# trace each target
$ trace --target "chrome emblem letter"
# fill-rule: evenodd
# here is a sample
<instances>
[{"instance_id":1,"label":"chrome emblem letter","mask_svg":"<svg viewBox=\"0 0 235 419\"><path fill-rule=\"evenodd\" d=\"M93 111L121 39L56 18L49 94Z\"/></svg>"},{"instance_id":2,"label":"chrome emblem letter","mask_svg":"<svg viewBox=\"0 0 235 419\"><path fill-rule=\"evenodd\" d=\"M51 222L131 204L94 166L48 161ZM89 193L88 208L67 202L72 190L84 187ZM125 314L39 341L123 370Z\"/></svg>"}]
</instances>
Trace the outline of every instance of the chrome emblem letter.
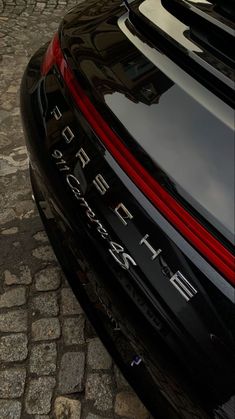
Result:
<instances>
[{"instance_id":1,"label":"chrome emblem letter","mask_svg":"<svg viewBox=\"0 0 235 419\"><path fill-rule=\"evenodd\" d=\"M130 262L133 266L137 266L137 265L134 259L127 253L125 253L124 249L122 246L115 242L110 242L112 249L109 249L109 252L122 268L128 270L130 267Z\"/></svg>"},{"instance_id":2,"label":"chrome emblem letter","mask_svg":"<svg viewBox=\"0 0 235 419\"><path fill-rule=\"evenodd\" d=\"M183 275L180 271L178 271L171 277L170 281L172 284L186 300L187 301L189 301L193 296L197 294L197 291L189 282Z\"/></svg>"},{"instance_id":3,"label":"chrome emblem letter","mask_svg":"<svg viewBox=\"0 0 235 419\"><path fill-rule=\"evenodd\" d=\"M127 225L127 223L126 219L132 219L133 217L132 215L124 205L125 204L119 203L121 204L118 204L114 211L125 226Z\"/></svg>"},{"instance_id":4,"label":"chrome emblem letter","mask_svg":"<svg viewBox=\"0 0 235 419\"><path fill-rule=\"evenodd\" d=\"M83 169L90 161L90 159L82 147L76 154L75 157L79 157L80 161L81 161L82 167Z\"/></svg>"},{"instance_id":5,"label":"chrome emblem letter","mask_svg":"<svg viewBox=\"0 0 235 419\"><path fill-rule=\"evenodd\" d=\"M140 245L145 244L148 248L151 251L152 255L151 259L154 260L162 251L163 250L159 249L156 251L150 244L147 240L149 236L147 233L140 241L139 243Z\"/></svg>"},{"instance_id":6,"label":"chrome emblem letter","mask_svg":"<svg viewBox=\"0 0 235 419\"><path fill-rule=\"evenodd\" d=\"M59 106L55 106L55 107L51 112L51 113L57 121L58 120L62 117L62 115L58 107Z\"/></svg>"},{"instance_id":7,"label":"chrome emblem letter","mask_svg":"<svg viewBox=\"0 0 235 419\"><path fill-rule=\"evenodd\" d=\"M109 188L109 186L101 174L98 174L93 181L93 183L97 189L100 193L102 195L104 195Z\"/></svg>"},{"instance_id":8,"label":"chrome emblem letter","mask_svg":"<svg viewBox=\"0 0 235 419\"><path fill-rule=\"evenodd\" d=\"M69 143L73 140L75 136L69 126L67 126L63 129L62 134L62 135L67 143Z\"/></svg>"}]
</instances>

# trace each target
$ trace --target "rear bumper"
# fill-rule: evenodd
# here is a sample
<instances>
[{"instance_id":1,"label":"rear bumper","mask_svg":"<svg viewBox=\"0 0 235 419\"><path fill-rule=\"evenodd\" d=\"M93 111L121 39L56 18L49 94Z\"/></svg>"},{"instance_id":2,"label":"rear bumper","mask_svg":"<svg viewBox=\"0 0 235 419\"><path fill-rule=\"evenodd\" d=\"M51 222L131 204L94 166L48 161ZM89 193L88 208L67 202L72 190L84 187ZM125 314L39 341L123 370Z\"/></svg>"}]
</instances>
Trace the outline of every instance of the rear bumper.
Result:
<instances>
[{"instance_id":1,"label":"rear bumper","mask_svg":"<svg viewBox=\"0 0 235 419\"><path fill-rule=\"evenodd\" d=\"M21 90L21 108L28 151L30 156L32 185L40 214L59 261L77 297L97 332L130 383L151 412L159 418L214 417L214 411L230 394L230 381L227 386L217 384L211 389L211 379L218 354L212 354L212 361L202 357L203 351L197 354L197 350L206 335L205 352L210 352L208 338L211 325L197 313L205 308L202 296L197 301L195 306L190 307L175 289L169 289L165 302L161 293L166 281L162 267L157 260L154 267L150 268L139 248L135 248L134 258L140 261L141 268L136 272L135 267L125 271L110 255L109 246L97 233L93 224L88 222L82 208L78 206L74 197L76 186L71 182L65 182L64 171L59 172L54 157L56 149L61 151L68 167L72 167L70 174L78 179L90 208L96 215L112 236L112 241L129 250L135 237L137 229L144 233L143 225L151 228L151 224L141 208L141 201L136 202L125 185L118 179L114 168L115 164L104 148L90 131L84 119L75 108L65 87L58 89L58 75L56 71L44 80L40 74L40 63L46 48L42 48L31 60L23 78ZM114 214L108 211L114 196L110 196L110 203L103 199L99 201L91 187L94 174L106 172L108 166L111 189L125 197L135 207L137 223L128 234L129 243L125 242L126 230L115 221ZM82 146L88 142L90 155L94 155L95 165L94 172L84 174L74 158L80 148L75 145L64 146L61 139L61 128L50 116L50 101L54 106L59 103L64 108L65 127L77 123ZM161 245L170 256L170 261L176 269L190 272L185 258L168 238L159 230L159 235L162 239ZM162 281L159 292L154 290L146 272ZM228 370L228 360L221 359L221 369ZM198 384L204 376L208 377L200 389ZM218 322L215 317L208 322ZM208 396L204 396L208 385ZM187 319L187 315L192 315L192 319ZM193 371L198 374L190 377ZM188 364L188 371L184 364ZM199 324L202 329L198 331ZM199 336L203 332L205 336Z\"/></svg>"},{"instance_id":2,"label":"rear bumper","mask_svg":"<svg viewBox=\"0 0 235 419\"><path fill-rule=\"evenodd\" d=\"M112 277L112 273L108 271L96 273L93 267L97 265L94 259L95 252L88 252L87 250L90 245L89 241L81 234L82 247L86 249L84 258L82 250L78 251L76 244L76 256L74 252L72 235L70 235L67 230L66 237L59 227L62 221L59 217L55 218L51 212L48 202L42 194L42 191L32 171L31 174L31 183L38 209L46 231L56 255L67 278L74 292L89 320L95 329L98 335L125 377L154 416L154 418L157 411L158 418L180 418L170 405L164 401L154 380L137 352L138 350L135 344L128 340L120 328L120 324L117 319L119 317L114 317L113 308L110 303L110 294L108 293L104 283L104 278L109 282ZM126 298L120 290L116 293L115 298L122 300Z\"/></svg>"}]
</instances>

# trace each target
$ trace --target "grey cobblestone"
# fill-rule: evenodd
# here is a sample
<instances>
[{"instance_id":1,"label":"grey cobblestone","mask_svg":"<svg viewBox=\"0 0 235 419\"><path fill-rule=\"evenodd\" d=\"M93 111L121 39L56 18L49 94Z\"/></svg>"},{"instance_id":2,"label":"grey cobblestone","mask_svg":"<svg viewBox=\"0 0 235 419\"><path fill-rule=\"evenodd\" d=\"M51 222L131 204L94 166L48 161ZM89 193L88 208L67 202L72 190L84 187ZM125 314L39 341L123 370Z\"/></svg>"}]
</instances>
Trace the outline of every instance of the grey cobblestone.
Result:
<instances>
[{"instance_id":1,"label":"grey cobblestone","mask_svg":"<svg viewBox=\"0 0 235 419\"><path fill-rule=\"evenodd\" d=\"M16 217L23 218L29 218L34 215L35 215L35 204L30 200L24 200L20 202L18 202L16 203L14 209Z\"/></svg>"},{"instance_id":2,"label":"grey cobblestone","mask_svg":"<svg viewBox=\"0 0 235 419\"><path fill-rule=\"evenodd\" d=\"M35 286L38 291L47 291L56 290L59 288L61 280L61 276L60 269L57 267L51 266L53 267L48 267L42 270L35 275Z\"/></svg>"},{"instance_id":3,"label":"grey cobblestone","mask_svg":"<svg viewBox=\"0 0 235 419\"><path fill-rule=\"evenodd\" d=\"M0 418L3 419L20 419L21 413L21 403L18 401L10 400L12 401L4 400L0 400Z\"/></svg>"},{"instance_id":4,"label":"grey cobblestone","mask_svg":"<svg viewBox=\"0 0 235 419\"><path fill-rule=\"evenodd\" d=\"M112 361L110 356L99 339L95 338L88 343L88 365L93 369L108 369L111 367Z\"/></svg>"},{"instance_id":5,"label":"grey cobblestone","mask_svg":"<svg viewBox=\"0 0 235 419\"><path fill-rule=\"evenodd\" d=\"M82 391L84 387L83 381L84 381L85 357L83 352L67 352L62 357L59 375L59 389L62 394L70 394Z\"/></svg>"},{"instance_id":6,"label":"grey cobblestone","mask_svg":"<svg viewBox=\"0 0 235 419\"><path fill-rule=\"evenodd\" d=\"M71 345L82 344L85 342L84 335L84 330L85 322L84 318L81 314L80 316L73 318L66 318L64 319L63 330L63 336L65 344L66 345Z\"/></svg>"},{"instance_id":7,"label":"grey cobblestone","mask_svg":"<svg viewBox=\"0 0 235 419\"><path fill-rule=\"evenodd\" d=\"M62 311L63 315L70 315L81 314L82 312L81 306L80 305L76 299L71 289L69 288L65 288L61 290L62 307Z\"/></svg>"},{"instance_id":8,"label":"grey cobblestone","mask_svg":"<svg viewBox=\"0 0 235 419\"><path fill-rule=\"evenodd\" d=\"M27 311L22 309L18 309L20 310L9 311L5 313L0 314L0 332L23 332L27 330Z\"/></svg>"},{"instance_id":9,"label":"grey cobblestone","mask_svg":"<svg viewBox=\"0 0 235 419\"><path fill-rule=\"evenodd\" d=\"M33 314L38 314L42 316L57 316L59 312L59 307L57 299L57 294L55 293L45 293L47 294L42 294L37 296L32 299L32 308Z\"/></svg>"},{"instance_id":10,"label":"grey cobblestone","mask_svg":"<svg viewBox=\"0 0 235 419\"><path fill-rule=\"evenodd\" d=\"M21 284L25 284L27 285L31 283L32 281L31 272L29 267L24 265L21 265L19 269L20 269L20 276L19 281Z\"/></svg>"},{"instance_id":11,"label":"grey cobblestone","mask_svg":"<svg viewBox=\"0 0 235 419\"><path fill-rule=\"evenodd\" d=\"M108 374L100 374L102 375L96 373L88 375L86 386L86 399L94 401L94 406L99 410L107 411L112 409L113 403L112 385L111 378Z\"/></svg>"},{"instance_id":12,"label":"grey cobblestone","mask_svg":"<svg viewBox=\"0 0 235 419\"><path fill-rule=\"evenodd\" d=\"M7 399L20 397L23 393L24 389L26 376L26 372L25 369L19 368L9 368L9 369L2 371L0 371L0 398L2 398Z\"/></svg>"},{"instance_id":13,"label":"grey cobblestone","mask_svg":"<svg viewBox=\"0 0 235 419\"><path fill-rule=\"evenodd\" d=\"M46 246L41 246L36 248L32 251L32 255L36 258L42 260L42 261L51 262L55 261L55 257L54 253L52 249L49 245L44 245Z\"/></svg>"},{"instance_id":14,"label":"grey cobblestone","mask_svg":"<svg viewBox=\"0 0 235 419\"><path fill-rule=\"evenodd\" d=\"M3 235L9 235L16 234L18 232L18 228L16 227L10 227L12 228L2 230L1 233Z\"/></svg>"},{"instance_id":15,"label":"grey cobblestone","mask_svg":"<svg viewBox=\"0 0 235 419\"><path fill-rule=\"evenodd\" d=\"M36 321L32 323L32 339L35 341L49 340L58 339L60 336L60 326L59 319L57 318L44 318L46 319L41 319Z\"/></svg>"},{"instance_id":16,"label":"grey cobblestone","mask_svg":"<svg viewBox=\"0 0 235 419\"><path fill-rule=\"evenodd\" d=\"M18 333L17 334L13 334L5 336L0 337L0 362L7 362L22 361L26 359L27 357L28 351L27 349L28 339L26 334Z\"/></svg>"},{"instance_id":17,"label":"grey cobblestone","mask_svg":"<svg viewBox=\"0 0 235 419\"><path fill-rule=\"evenodd\" d=\"M27 285L31 283L32 281L31 274L30 270L28 266L23 265L19 267L19 272L20 272L18 276L12 273L8 270L7 269L4 273L5 283L7 285L24 284Z\"/></svg>"},{"instance_id":18,"label":"grey cobblestone","mask_svg":"<svg viewBox=\"0 0 235 419\"><path fill-rule=\"evenodd\" d=\"M26 289L23 287L15 287L15 288L8 290L0 296L0 308L9 308L11 307L24 305L26 302Z\"/></svg>"},{"instance_id":19,"label":"grey cobblestone","mask_svg":"<svg viewBox=\"0 0 235 419\"><path fill-rule=\"evenodd\" d=\"M50 377L41 377L37 379L32 379L29 383L28 390L26 398L26 409L27 413L32 414L48 414L51 409L51 402L54 388L56 383L54 378Z\"/></svg>"},{"instance_id":20,"label":"grey cobblestone","mask_svg":"<svg viewBox=\"0 0 235 419\"><path fill-rule=\"evenodd\" d=\"M0 211L0 225L3 224L5 224L9 222L14 220L15 218L15 213L13 209L5 209Z\"/></svg>"},{"instance_id":21,"label":"grey cobblestone","mask_svg":"<svg viewBox=\"0 0 235 419\"><path fill-rule=\"evenodd\" d=\"M37 233L33 235L33 237L36 241L43 242L48 242L48 238L45 232L44 231L41 231L37 232Z\"/></svg>"},{"instance_id":22,"label":"grey cobblestone","mask_svg":"<svg viewBox=\"0 0 235 419\"><path fill-rule=\"evenodd\" d=\"M57 352L56 344L54 342L48 343L43 343L34 345L32 348L30 358L30 372L39 375L47 375L55 373L56 370Z\"/></svg>"}]
</instances>

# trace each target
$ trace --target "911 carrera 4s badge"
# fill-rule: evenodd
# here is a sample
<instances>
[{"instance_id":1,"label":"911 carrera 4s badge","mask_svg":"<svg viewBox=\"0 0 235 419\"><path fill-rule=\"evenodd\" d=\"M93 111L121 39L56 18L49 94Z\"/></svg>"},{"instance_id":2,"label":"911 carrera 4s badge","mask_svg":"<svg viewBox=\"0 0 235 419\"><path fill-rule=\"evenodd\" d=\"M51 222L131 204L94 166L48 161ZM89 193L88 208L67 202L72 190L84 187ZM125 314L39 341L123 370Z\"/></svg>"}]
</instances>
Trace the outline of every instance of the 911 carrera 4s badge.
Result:
<instances>
[{"instance_id":1,"label":"911 carrera 4s badge","mask_svg":"<svg viewBox=\"0 0 235 419\"><path fill-rule=\"evenodd\" d=\"M88 220L94 227L99 236L108 243L108 252L120 267L126 270L137 266L137 262L126 250L121 244L113 240L110 234L98 217L95 211L84 197L79 179L73 174L65 157L62 151L57 148L52 151L52 157L55 162L58 169L63 175L64 179L75 198L78 202ZM169 280L171 284L181 295L187 302L197 294L197 291L179 270L174 275L169 268L167 274L163 273ZM119 202L113 210L120 222L126 227L134 217L131 211L126 206L124 202ZM162 257L162 248L155 249L151 243L149 234L145 234L137 244L148 249L150 260L154 261L157 258ZM93 186L102 197L110 188L109 183L100 172L92 180ZM80 166L83 170L91 161L91 159L85 148L80 148L74 156L79 160ZM67 145L76 137L68 125L62 130L62 137ZM56 107L52 110L52 114L57 121L61 118L60 108Z\"/></svg>"},{"instance_id":2,"label":"911 carrera 4s badge","mask_svg":"<svg viewBox=\"0 0 235 419\"><path fill-rule=\"evenodd\" d=\"M60 150L56 149L52 152L52 156L56 161L57 166L58 166L60 171L64 173L65 180L67 184L72 192L74 196L78 201L81 208L83 208L87 218L94 224L96 230L100 237L108 241L109 245L109 252L117 263L124 269L129 269L130 265L135 266L138 264L135 261L125 250L123 246L116 242L111 239L110 235L106 229L96 215L95 211L91 208L87 201L82 195L80 183L76 176L69 172L68 171L70 170L64 158L63 159L63 154Z\"/></svg>"}]
</instances>

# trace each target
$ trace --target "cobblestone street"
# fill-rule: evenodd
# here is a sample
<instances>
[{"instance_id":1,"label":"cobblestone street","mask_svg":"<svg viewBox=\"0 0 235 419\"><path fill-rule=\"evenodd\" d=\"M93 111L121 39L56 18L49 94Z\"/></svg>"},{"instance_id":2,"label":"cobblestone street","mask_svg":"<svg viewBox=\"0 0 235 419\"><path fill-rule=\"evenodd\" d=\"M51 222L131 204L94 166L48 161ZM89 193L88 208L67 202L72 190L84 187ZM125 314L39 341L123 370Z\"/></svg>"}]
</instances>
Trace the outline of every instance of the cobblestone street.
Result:
<instances>
[{"instance_id":1,"label":"cobblestone street","mask_svg":"<svg viewBox=\"0 0 235 419\"><path fill-rule=\"evenodd\" d=\"M59 267L48 241L32 199L28 171L28 160L21 126L19 106L19 87L21 78L28 59L37 48L50 39L57 28L61 17L75 2L68 0L0 0L0 419L46 419L50 418L69 419L96 419L117 418L148 419L149 415L115 366L86 319Z\"/></svg>"}]
</instances>

